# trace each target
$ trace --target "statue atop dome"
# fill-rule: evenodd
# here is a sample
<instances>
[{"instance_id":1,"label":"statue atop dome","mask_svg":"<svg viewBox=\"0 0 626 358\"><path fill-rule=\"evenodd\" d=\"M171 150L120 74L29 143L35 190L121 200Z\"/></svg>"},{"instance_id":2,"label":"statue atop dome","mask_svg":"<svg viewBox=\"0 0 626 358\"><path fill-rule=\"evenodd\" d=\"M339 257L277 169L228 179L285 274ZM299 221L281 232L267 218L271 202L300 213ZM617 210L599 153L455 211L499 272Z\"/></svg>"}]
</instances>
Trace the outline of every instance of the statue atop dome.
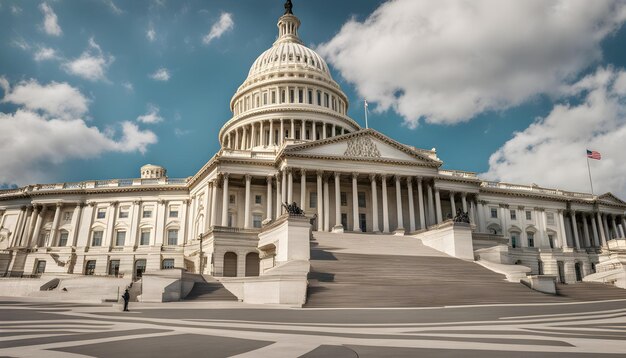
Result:
<instances>
[{"instance_id":1,"label":"statue atop dome","mask_svg":"<svg viewBox=\"0 0 626 358\"><path fill-rule=\"evenodd\" d=\"M292 4L291 0L287 0L285 4L284 3L285 13L284 13L285 15L289 14L293 15L292 8L293 8L293 4Z\"/></svg>"}]
</instances>

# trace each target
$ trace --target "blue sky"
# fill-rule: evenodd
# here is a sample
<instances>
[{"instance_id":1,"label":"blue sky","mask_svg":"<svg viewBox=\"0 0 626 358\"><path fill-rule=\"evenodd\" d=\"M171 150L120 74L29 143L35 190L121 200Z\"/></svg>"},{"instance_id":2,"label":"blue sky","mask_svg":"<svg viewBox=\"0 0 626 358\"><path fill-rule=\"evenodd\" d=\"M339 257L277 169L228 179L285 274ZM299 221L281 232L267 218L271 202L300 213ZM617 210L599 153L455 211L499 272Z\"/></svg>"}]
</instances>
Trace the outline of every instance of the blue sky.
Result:
<instances>
[{"instance_id":1,"label":"blue sky","mask_svg":"<svg viewBox=\"0 0 626 358\"><path fill-rule=\"evenodd\" d=\"M624 94L620 87L626 56L623 1L601 1L583 4L567 3L574 9L556 10L559 0L539 2L530 7L518 1L511 11L487 0L463 7L456 2L294 0L294 12L301 20L300 34L304 42L327 58L335 79L350 98L349 115L363 125L362 97L370 101L370 126L403 143L429 149L435 146L446 168L484 173L485 178L561 187L573 190L587 190L584 150L588 145L604 153L603 161L593 164L600 190L626 194L625 170L620 168L625 147L620 133L624 128ZM12 173L0 175L0 185L136 177L140 166L147 163L165 165L171 178L193 175L220 148L216 136L222 124L230 118L229 101L256 57L271 45L276 36L276 21L283 11L283 0L193 1L150 1L92 0L20 1L0 0L0 75L3 79L0 130L19 138L0 143L0 150L13 158L0 160ZM69 105L36 102L27 91L61 90L53 84L64 84ZM599 107L602 102L594 100L593 93L600 93L616 103L612 108ZM588 134L561 135L571 127L588 127ZM33 111L32 126L20 125L24 111ZM56 117L63 117L65 127L56 139ZM70 132L82 137L75 142L62 134ZM571 17L566 26L557 22L562 15ZM51 107L74 108L69 115ZM208 43L203 40L213 28L215 36ZM584 107L590 112L574 122ZM34 155L41 144L46 154ZM34 135L28 130L50 132ZM602 31L588 35L602 25ZM162 70L160 80L153 78Z\"/></svg>"}]
</instances>

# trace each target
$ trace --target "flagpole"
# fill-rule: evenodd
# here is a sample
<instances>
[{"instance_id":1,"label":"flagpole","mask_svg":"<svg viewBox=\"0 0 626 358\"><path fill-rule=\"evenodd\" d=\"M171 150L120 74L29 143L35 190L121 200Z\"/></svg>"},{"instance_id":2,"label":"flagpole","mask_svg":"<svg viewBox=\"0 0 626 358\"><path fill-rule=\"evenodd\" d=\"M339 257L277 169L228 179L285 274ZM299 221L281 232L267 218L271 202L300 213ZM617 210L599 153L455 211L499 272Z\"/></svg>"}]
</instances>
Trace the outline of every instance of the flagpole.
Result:
<instances>
[{"instance_id":1,"label":"flagpole","mask_svg":"<svg viewBox=\"0 0 626 358\"><path fill-rule=\"evenodd\" d=\"M364 100L364 105L365 119L366 129L369 128L368 125L368 119L367 102L368 101Z\"/></svg>"},{"instance_id":2,"label":"flagpole","mask_svg":"<svg viewBox=\"0 0 626 358\"><path fill-rule=\"evenodd\" d=\"M589 161L589 157L587 156L586 158L587 162L589 177L591 188L592 197L593 196L595 196L593 186L591 173L590 168Z\"/></svg>"}]
</instances>

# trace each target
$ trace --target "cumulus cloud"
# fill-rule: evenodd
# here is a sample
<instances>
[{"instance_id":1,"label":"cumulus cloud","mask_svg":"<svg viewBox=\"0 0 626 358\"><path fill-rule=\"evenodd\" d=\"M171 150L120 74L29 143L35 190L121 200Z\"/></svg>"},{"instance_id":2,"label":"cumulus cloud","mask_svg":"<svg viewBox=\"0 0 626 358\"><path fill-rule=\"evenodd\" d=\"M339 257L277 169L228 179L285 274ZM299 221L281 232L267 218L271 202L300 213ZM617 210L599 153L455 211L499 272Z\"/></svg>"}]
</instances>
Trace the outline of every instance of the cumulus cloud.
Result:
<instances>
[{"instance_id":1,"label":"cumulus cloud","mask_svg":"<svg viewBox=\"0 0 626 358\"><path fill-rule=\"evenodd\" d=\"M56 14L50 6L46 3L42 3L39 8L44 15L44 19L43 28L46 33L52 36L59 36L62 34L62 30L58 23L58 19Z\"/></svg>"},{"instance_id":2,"label":"cumulus cloud","mask_svg":"<svg viewBox=\"0 0 626 358\"><path fill-rule=\"evenodd\" d=\"M80 117L87 113L89 101L79 90L71 86L67 83L62 83L52 82L46 85L42 85L33 79L26 81L21 81L11 88L8 81L4 78L0 77L1 86L5 92L2 102L6 103L10 102L18 105L31 112L40 111L50 116L62 118Z\"/></svg>"},{"instance_id":3,"label":"cumulus cloud","mask_svg":"<svg viewBox=\"0 0 626 358\"><path fill-rule=\"evenodd\" d=\"M122 85L128 92L132 92L134 91L134 87L132 83L127 81L123 82L122 81Z\"/></svg>"},{"instance_id":4,"label":"cumulus cloud","mask_svg":"<svg viewBox=\"0 0 626 358\"><path fill-rule=\"evenodd\" d=\"M149 124L157 123L163 121L163 118L159 115L159 111L160 111L159 107L153 104L148 104L147 108L147 113L143 115L137 117L137 121L144 123L151 123Z\"/></svg>"},{"instance_id":5,"label":"cumulus cloud","mask_svg":"<svg viewBox=\"0 0 626 358\"><path fill-rule=\"evenodd\" d=\"M12 14L16 15L20 15L22 12L22 8L16 5L12 5L11 8L11 10Z\"/></svg>"},{"instance_id":6,"label":"cumulus cloud","mask_svg":"<svg viewBox=\"0 0 626 358\"><path fill-rule=\"evenodd\" d=\"M83 78L91 81L106 80L106 71L115 58L113 56L104 54L100 47L93 38L90 37L88 47L78 58L67 61L62 66L66 72Z\"/></svg>"},{"instance_id":7,"label":"cumulus cloud","mask_svg":"<svg viewBox=\"0 0 626 358\"><path fill-rule=\"evenodd\" d=\"M50 172L57 165L71 159L87 159L96 157L107 152L136 152L145 153L149 145L157 142L156 134L148 130L142 130L135 124L127 121L118 123L112 131L102 131L94 126L88 126L82 117L87 113L86 100L78 90L65 84L51 83L47 85L40 85L34 80L17 84L11 89L7 80L0 77L0 85L5 91L4 102L10 102L20 105L14 113L0 113L0 150L3 154L0 158L0 185L25 184L49 180ZM52 99L47 97L58 92L65 93ZM81 100L77 103L75 97Z\"/></svg>"},{"instance_id":8,"label":"cumulus cloud","mask_svg":"<svg viewBox=\"0 0 626 358\"><path fill-rule=\"evenodd\" d=\"M601 68L594 73L587 76L566 89L576 102L572 104L567 102L556 105L546 117L539 119L522 132L518 132L489 158L489 170L481 176L488 179L521 183L537 183L542 186L586 192L590 192L586 159L586 149L599 151L602 155L602 161L590 160L596 194L610 191L622 197L626 197L626 166L622 165L626 138L626 73L623 69Z\"/></svg>"},{"instance_id":9,"label":"cumulus cloud","mask_svg":"<svg viewBox=\"0 0 626 358\"><path fill-rule=\"evenodd\" d=\"M234 22L232 16L232 14L228 13L222 13L218 21L213 24L208 34L203 37L203 42L205 45L210 43L213 40L219 38L228 31L232 30L234 26Z\"/></svg>"},{"instance_id":10,"label":"cumulus cloud","mask_svg":"<svg viewBox=\"0 0 626 358\"><path fill-rule=\"evenodd\" d=\"M156 32L152 24L150 24L148 29L146 32L146 37L150 42L154 42L156 39Z\"/></svg>"},{"instance_id":11,"label":"cumulus cloud","mask_svg":"<svg viewBox=\"0 0 626 358\"><path fill-rule=\"evenodd\" d=\"M586 1L582 0L497 0L463 1L450 0L430 1L394 0L383 4L362 22L350 19L331 40L318 46L318 51L337 69L346 80L354 84L360 96L377 103L377 110L382 111L391 109L402 115L409 126L414 127L422 120L432 123L452 124L468 120L480 113L491 110L501 110L518 105L538 95L557 93L561 85L601 58L601 41L621 26L626 19L626 2L615 0Z\"/></svg>"},{"instance_id":12,"label":"cumulus cloud","mask_svg":"<svg viewBox=\"0 0 626 358\"><path fill-rule=\"evenodd\" d=\"M43 47L36 52L35 51L34 57L35 61L39 61L37 62L48 60L52 60L58 58L57 54L55 49Z\"/></svg>"},{"instance_id":13,"label":"cumulus cloud","mask_svg":"<svg viewBox=\"0 0 626 358\"><path fill-rule=\"evenodd\" d=\"M149 77L155 80L160 81L167 81L171 78L170 73L168 69L166 68L160 68L150 75Z\"/></svg>"}]
</instances>

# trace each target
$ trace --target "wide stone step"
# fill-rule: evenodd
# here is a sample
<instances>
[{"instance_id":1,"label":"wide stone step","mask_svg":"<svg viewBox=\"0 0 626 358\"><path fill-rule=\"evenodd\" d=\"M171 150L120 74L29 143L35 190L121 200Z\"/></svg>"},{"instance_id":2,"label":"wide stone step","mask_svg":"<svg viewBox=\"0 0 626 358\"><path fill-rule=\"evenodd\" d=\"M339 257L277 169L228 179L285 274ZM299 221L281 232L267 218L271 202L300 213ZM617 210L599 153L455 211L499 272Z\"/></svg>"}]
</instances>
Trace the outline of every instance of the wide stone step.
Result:
<instances>
[{"instance_id":1,"label":"wide stone step","mask_svg":"<svg viewBox=\"0 0 626 358\"><path fill-rule=\"evenodd\" d=\"M572 284L557 284L557 295L580 301L592 301L603 300L622 299L626 299L626 290L616 287L600 283L586 282L580 282Z\"/></svg>"},{"instance_id":2,"label":"wide stone step","mask_svg":"<svg viewBox=\"0 0 626 358\"><path fill-rule=\"evenodd\" d=\"M207 276L201 280L196 282L195 282L193 287L189 294L184 299L190 301L192 300L199 301L237 301L238 299L220 283L211 277L210 280L212 282L206 282Z\"/></svg>"}]
</instances>

